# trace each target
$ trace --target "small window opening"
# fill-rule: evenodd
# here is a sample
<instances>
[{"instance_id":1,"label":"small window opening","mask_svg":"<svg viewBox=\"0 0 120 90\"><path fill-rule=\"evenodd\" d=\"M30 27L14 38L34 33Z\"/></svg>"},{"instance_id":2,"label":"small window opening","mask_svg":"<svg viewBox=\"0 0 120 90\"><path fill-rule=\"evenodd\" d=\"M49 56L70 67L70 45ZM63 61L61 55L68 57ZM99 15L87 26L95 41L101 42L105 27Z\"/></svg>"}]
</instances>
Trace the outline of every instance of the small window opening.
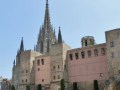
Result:
<instances>
[{"instance_id":1,"label":"small window opening","mask_svg":"<svg viewBox=\"0 0 120 90\"><path fill-rule=\"evenodd\" d=\"M78 53L75 53L76 60L77 59L79 59Z\"/></svg>"},{"instance_id":2,"label":"small window opening","mask_svg":"<svg viewBox=\"0 0 120 90\"><path fill-rule=\"evenodd\" d=\"M85 46L87 46L87 40L85 40Z\"/></svg>"},{"instance_id":3,"label":"small window opening","mask_svg":"<svg viewBox=\"0 0 120 90\"><path fill-rule=\"evenodd\" d=\"M95 56L98 56L98 49L95 49L94 52Z\"/></svg>"},{"instance_id":4,"label":"small window opening","mask_svg":"<svg viewBox=\"0 0 120 90\"><path fill-rule=\"evenodd\" d=\"M37 60L37 65L40 65L40 60Z\"/></svg>"},{"instance_id":5,"label":"small window opening","mask_svg":"<svg viewBox=\"0 0 120 90\"><path fill-rule=\"evenodd\" d=\"M41 59L41 62L43 66L44 64L44 59Z\"/></svg>"},{"instance_id":6,"label":"small window opening","mask_svg":"<svg viewBox=\"0 0 120 90\"><path fill-rule=\"evenodd\" d=\"M92 57L91 56L91 50L89 50L88 53L88 58Z\"/></svg>"},{"instance_id":7,"label":"small window opening","mask_svg":"<svg viewBox=\"0 0 120 90\"><path fill-rule=\"evenodd\" d=\"M69 54L70 61L71 60L73 60L73 58L72 54Z\"/></svg>"},{"instance_id":8,"label":"small window opening","mask_svg":"<svg viewBox=\"0 0 120 90\"><path fill-rule=\"evenodd\" d=\"M81 56L83 60L85 57L85 52L83 51L82 53L81 51Z\"/></svg>"},{"instance_id":9,"label":"small window opening","mask_svg":"<svg viewBox=\"0 0 120 90\"><path fill-rule=\"evenodd\" d=\"M101 48L101 54L104 55L105 55L105 48Z\"/></svg>"}]
</instances>

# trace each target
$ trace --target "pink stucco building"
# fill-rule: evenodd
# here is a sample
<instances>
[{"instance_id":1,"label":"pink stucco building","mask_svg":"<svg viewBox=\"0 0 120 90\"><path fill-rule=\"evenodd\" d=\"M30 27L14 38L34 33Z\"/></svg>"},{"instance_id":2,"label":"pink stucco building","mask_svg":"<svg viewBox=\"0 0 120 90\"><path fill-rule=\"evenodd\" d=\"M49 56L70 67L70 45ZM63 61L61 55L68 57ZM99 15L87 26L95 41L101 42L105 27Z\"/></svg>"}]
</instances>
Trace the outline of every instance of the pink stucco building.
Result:
<instances>
[{"instance_id":1,"label":"pink stucco building","mask_svg":"<svg viewBox=\"0 0 120 90\"><path fill-rule=\"evenodd\" d=\"M50 56L46 55L44 55L36 57L35 61L34 65L35 63L34 67L35 65L35 70L34 68L35 72L35 83L36 85L40 84L44 84L45 85L50 84L50 67L51 69L50 64Z\"/></svg>"},{"instance_id":2,"label":"pink stucco building","mask_svg":"<svg viewBox=\"0 0 120 90\"><path fill-rule=\"evenodd\" d=\"M66 90L73 90L73 89L74 85L76 87L80 90L94 90L94 86L93 81L98 81L99 90L114 90L109 88L116 86L119 88L115 90L120 90L120 38L120 29L111 30L106 32L106 43L100 44L95 44L95 42L94 37L90 36L83 37L81 41L82 43L81 48L79 48L71 49L70 46L65 43L62 38L61 28L59 26L57 38L56 35L55 30L52 25L50 19L49 7L48 0L46 0L46 5L44 22L41 26L39 32L37 42L35 46L34 47L34 51L32 50L25 50L24 47L23 38L22 38L20 47L17 52L16 57L16 61L15 59L13 63L12 74L12 84L15 88L15 90L27 90L28 86L31 90L37 90L38 86L42 86L42 90L61 90L61 80L65 78L65 85ZM74 90L78 90L76 88ZM108 89L105 88L108 87Z\"/></svg>"},{"instance_id":3,"label":"pink stucco building","mask_svg":"<svg viewBox=\"0 0 120 90\"><path fill-rule=\"evenodd\" d=\"M106 44L102 44L94 45L94 43L95 43L93 38L89 37L85 37L83 38L82 39L82 48L79 48L68 50L67 55L67 61L66 59L67 65L67 78L69 83L80 82L93 82L94 80L103 81L108 80L109 76L108 75L107 61L106 48Z\"/></svg>"}]
</instances>

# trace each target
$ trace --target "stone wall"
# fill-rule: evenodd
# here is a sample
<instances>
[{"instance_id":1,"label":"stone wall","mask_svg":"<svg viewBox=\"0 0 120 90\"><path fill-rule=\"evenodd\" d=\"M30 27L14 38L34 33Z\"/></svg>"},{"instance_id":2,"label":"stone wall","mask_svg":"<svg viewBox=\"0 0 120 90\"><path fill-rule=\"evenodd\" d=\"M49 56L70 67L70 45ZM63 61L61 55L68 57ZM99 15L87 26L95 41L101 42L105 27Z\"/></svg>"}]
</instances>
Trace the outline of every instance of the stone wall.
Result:
<instances>
[{"instance_id":1,"label":"stone wall","mask_svg":"<svg viewBox=\"0 0 120 90\"><path fill-rule=\"evenodd\" d=\"M109 71L110 79L115 80L120 80L120 29L116 29L114 30L108 31L104 34L106 34L106 41L107 51L107 55L108 67Z\"/></svg>"}]
</instances>

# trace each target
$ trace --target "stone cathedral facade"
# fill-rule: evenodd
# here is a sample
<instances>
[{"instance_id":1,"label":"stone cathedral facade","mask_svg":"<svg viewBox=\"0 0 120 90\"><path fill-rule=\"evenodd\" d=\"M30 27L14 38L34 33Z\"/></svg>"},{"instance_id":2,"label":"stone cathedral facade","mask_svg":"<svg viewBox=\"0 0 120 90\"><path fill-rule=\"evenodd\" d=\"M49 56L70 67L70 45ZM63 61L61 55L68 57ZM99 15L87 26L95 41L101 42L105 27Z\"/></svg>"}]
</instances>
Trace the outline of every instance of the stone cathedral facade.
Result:
<instances>
[{"instance_id":1,"label":"stone cathedral facade","mask_svg":"<svg viewBox=\"0 0 120 90\"><path fill-rule=\"evenodd\" d=\"M26 87L30 86L30 90L37 90L37 86L41 84L42 86L42 90L60 90L60 83L61 79L65 79L66 83L66 90L73 90L74 84L78 87L78 90L94 90L93 81L98 80L99 90L120 90L120 29L116 29L108 31L105 32L106 39L106 43L96 44L95 45L95 40L93 36L86 36L81 39L81 46L83 47L79 48L71 49L70 46L64 43L62 37L61 29L59 26L58 37L56 37L56 34L50 21L49 7L48 0L46 0L46 5L44 21L43 25L40 28L37 43L33 50L24 50L24 44L23 39L22 37L20 48L17 53L16 58L16 60L14 60L12 71L12 85L14 85L15 89L16 90L26 90Z\"/></svg>"},{"instance_id":2,"label":"stone cathedral facade","mask_svg":"<svg viewBox=\"0 0 120 90\"><path fill-rule=\"evenodd\" d=\"M29 85L31 89L31 90L35 90L38 84L41 84L43 89L46 90L60 90L60 82L63 77L64 73L64 68L66 56L67 50L71 49L70 48L67 44L63 43L61 31L60 27L59 26L58 39L56 36L55 29L54 31L52 24L51 26L49 11L48 0L46 2L46 7L45 14L44 23L40 28L37 44L34 49L35 50L24 50L24 46L23 39L22 37L20 48L17 53L16 58L16 59L14 62L12 73L12 84L15 86L16 90L26 90L26 85Z\"/></svg>"}]
</instances>

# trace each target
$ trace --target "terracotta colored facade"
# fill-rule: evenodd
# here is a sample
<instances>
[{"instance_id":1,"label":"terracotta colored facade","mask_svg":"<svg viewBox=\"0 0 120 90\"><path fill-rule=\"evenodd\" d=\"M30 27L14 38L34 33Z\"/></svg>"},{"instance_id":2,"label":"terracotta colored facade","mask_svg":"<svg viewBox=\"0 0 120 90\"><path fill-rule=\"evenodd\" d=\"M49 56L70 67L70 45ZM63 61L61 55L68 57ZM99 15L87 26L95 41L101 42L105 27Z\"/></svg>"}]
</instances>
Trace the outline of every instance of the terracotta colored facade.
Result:
<instances>
[{"instance_id":1,"label":"terracotta colored facade","mask_svg":"<svg viewBox=\"0 0 120 90\"><path fill-rule=\"evenodd\" d=\"M80 48L69 50L67 54L67 61L68 75L67 73L68 77L68 81L69 83L78 82L83 82L87 81L91 82L92 81L93 83L93 80L107 80L109 78L107 64L106 49L106 44L98 44L100 45L91 46ZM97 49L97 53L96 51ZM82 55L83 54L85 55Z\"/></svg>"},{"instance_id":2,"label":"terracotta colored facade","mask_svg":"<svg viewBox=\"0 0 120 90\"><path fill-rule=\"evenodd\" d=\"M46 56L42 55L43 56L36 57L35 61L34 65L35 63L34 67L35 65L35 70L34 68L35 72L35 83L36 85L40 84L45 85L50 84L50 68L51 70L50 63L50 56Z\"/></svg>"},{"instance_id":3,"label":"terracotta colored facade","mask_svg":"<svg viewBox=\"0 0 120 90\"><path fill-rule=\"evenodd\" d=\"M14 85L15 89L18 90L26 90L26 86L30 87L31 90L37 90L38 85L41 84L43 90L60 90L61 80L61 79L65 79L66 81L66 89L68 90L72 90L73 86L73 83L77 83L78 85L79 90L94 90L93 83L94 80L98 80L98 82L100 89L98 90L104 90L104 86L109 88L108 89L105 90L112 90L114 89L109 89L111 84L115 81L115 84L119 86L118 82L120 82L120 62L119 58L120 54L119 50L120 46L120 29L119 29L112 31L106 32L106 43L100 44L95 44L95 40L93 36L87 36L82 38L81 41L81 48L71 49L70 46L63 42L60 26L59 29L58 34L58 38L56 38L56 34L50 21L49 9L48 5L48 0L46 0L46 8L45 13L44 24L40 27L40 31L38 37L37 43L34 48L34 52L33 50L24 50L23 38L22 37L20 48L17 53L16 58L16 60L14 60L12 72L12 85Z\"/></svg>"}]
</instances>

